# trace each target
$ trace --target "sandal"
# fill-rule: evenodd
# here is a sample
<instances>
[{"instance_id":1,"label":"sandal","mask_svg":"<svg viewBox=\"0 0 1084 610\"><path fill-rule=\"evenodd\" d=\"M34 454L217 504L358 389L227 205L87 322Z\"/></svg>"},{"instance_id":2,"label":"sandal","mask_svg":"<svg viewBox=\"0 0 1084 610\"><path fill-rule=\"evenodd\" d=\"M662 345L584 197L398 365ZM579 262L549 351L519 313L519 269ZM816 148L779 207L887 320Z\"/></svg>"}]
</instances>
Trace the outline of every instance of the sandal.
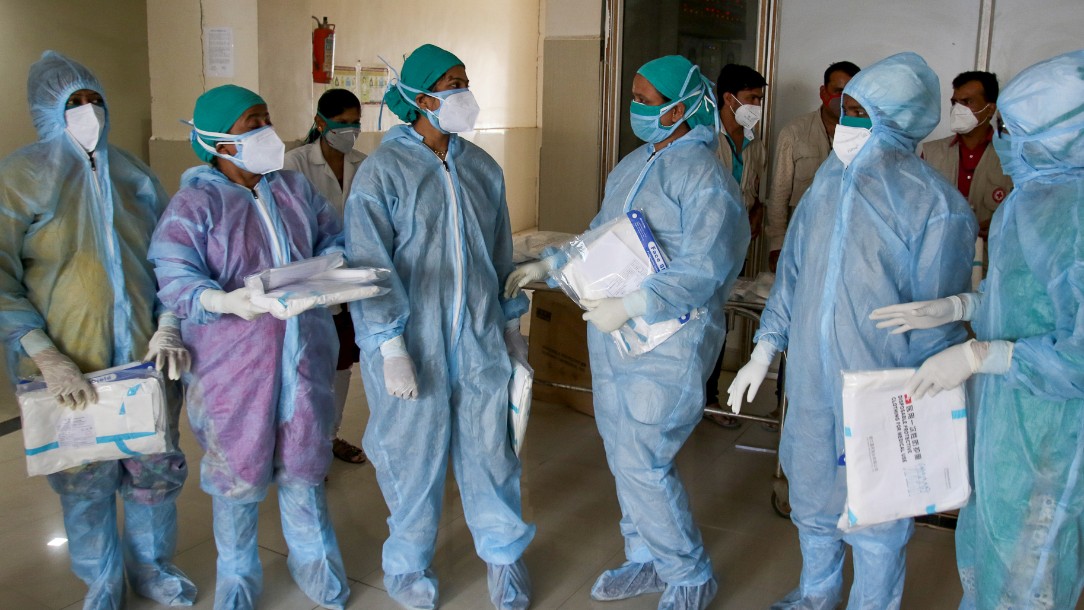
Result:
<instances>
[{"instance_id":1,"label":"sandal","mask_svg":"<svg viewBox=\"0 0 1084 610\"><path fill-rule=\"evenodd\" d=\"M334 457L345 462L356 464L362 464L366 462L366 457L363 450L340 438L335 438L333 442L333 453Z\"/></svg>"},{"instance_id":2,"label":"sandal","mask_svg":"<svg viewBox=\"0 0 1084 610\"><path fill-rule=\"evenodd\" d=\"M728 429L735 429L741 427L741 421L737 418L732 416L714 413L705 412L703 416L706 420L710 421L721 427ZM716 403L712 404L706 406L708 407L717 409L721 407Z\"/></svg>"}]
</instances>

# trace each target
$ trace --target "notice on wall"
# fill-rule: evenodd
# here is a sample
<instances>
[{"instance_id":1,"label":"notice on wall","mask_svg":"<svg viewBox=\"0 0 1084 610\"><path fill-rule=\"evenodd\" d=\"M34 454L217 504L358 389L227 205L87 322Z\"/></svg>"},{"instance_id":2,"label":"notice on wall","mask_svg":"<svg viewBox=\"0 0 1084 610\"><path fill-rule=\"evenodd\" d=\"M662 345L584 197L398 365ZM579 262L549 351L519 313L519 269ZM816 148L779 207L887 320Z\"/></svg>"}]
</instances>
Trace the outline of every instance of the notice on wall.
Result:
<instances>
[{"instance_id":1,"label":"notice on wall","mask_svg":"<svg viewBox=\"0 0 1084 610\"><path fill-rule=\"evenodd\" d=\"M204 70L205 76L211 77L230 78L234 77L234 44L233 29L229 27L205 27L204 32Z\"/></svg>"}]
</instances>

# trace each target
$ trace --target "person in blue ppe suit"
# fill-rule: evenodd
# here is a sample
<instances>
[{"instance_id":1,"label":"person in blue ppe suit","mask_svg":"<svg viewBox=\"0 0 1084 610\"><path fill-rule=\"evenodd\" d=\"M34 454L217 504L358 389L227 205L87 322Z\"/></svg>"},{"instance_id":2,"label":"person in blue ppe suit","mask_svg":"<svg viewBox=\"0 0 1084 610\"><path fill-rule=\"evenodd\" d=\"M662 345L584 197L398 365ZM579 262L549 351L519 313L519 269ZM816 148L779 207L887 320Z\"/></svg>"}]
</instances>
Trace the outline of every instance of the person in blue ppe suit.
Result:
<instances>
[{"instance_id":1,"label":"person in blue ppe suit","mask_svg":"<svg viewBox=\"0 0 1084 610\"><path fill-rule=\"evenodd\" d=\"M1084 86L1084 49L1043 61L1021 72L1003 90L997 102L1003 123L992 141L1003 167L1016 187L992 217L989 274L978 292L927 302L888 306L874 313L882 325L913 336L958 320L969 320L977 338L952 347L926 360L910 382L915 396L956 387L978 372L968 393L973 435L973 496L961 512L956 535L958 565L964 593L960 608L1074 608L1084 585L1084 474L1084 297Z\"/></svg>"},{"instance_id":2,"label":"person in blue ppe suit","mask_svg":"<svg viewBox=\"0 0 1084 610\"><path fill-rule=\"evenodd\" d=\"M47 51L30 69L27 88L30 111L40 139L0 161L0 325L12 380L40 373L63 408L80 408L96 399L95 391L82 375L130 362L144 355L167 367L173 380L188 366L188 353L181 344L176 321L156 300L153 267L145 260L150 236L168 198L146 164L107 142L110 115L101 84L87 68L58 53ZM60 495L73 572L89 586L84 609L119 609L125 604L125 571L135 592L164 605L192 605L196 595L195 585L172 563L177 533L175 501L187 476L186 460L178 448L165 453L90 464L48 475L50 486ZM177 425L181 403L177 384L166 381L170 446L177 448ZM119 541L116 501L118 491L124 503L124 537Z\"/></svg>"},{"instance_id":3,"label":"person in blue ppe suit","mask_svg":"<svg viewBox=\"0 0 1084 610\"><path fill-rule=\"evenodd\" d=\"M590 302L584 318L591 322L588 333L596 421L605 446L608 464L614 475L622 514L620 528L625 541L626 563L601 574L590 592L593 600L610 601L661 591L659 610L704 609L714 597L719 587L673 460L703 415L705 382L713 368L726 332L722 306L741 268L750 239L750 230L737 184L717 159L717 109L711 94L711 84L686 58L674 55L650 61L639 69L632 85L631 121L635 134L646 143L624 158L608 176L601 210L589 225L592 230L637 209L642 210L660 247L671 260L670 267L645 279L640 289L624 297ZM636 315L652 323L678 318L694 310L701 313L655 349L633 358L622 356L610 334ZM543 261L521 266L508 282L509 292L540 279L562 264L560 256L554 255Z\"/></svg>"},{"instance_id":4,"label":"person in blue ppe suit","mask_svg":"<svg viewBox=\"0 0 1084 610\"><path fill-rule=\"evenodd\" d=\"M842 423L842 371L911 367L966 336L962 325L954 324L904 337L885 335L868 317L878 304L942 297L960 292L969 282L977 224L969 206L957 190L915 154L916 144L931 132L940 118L940 91L937 77L918 54L901 52L860 71L844 88L844 115L836 129L831 153L800 202L784 241L776 278L756 335L752 359L738 373L731 386L728 404L737 411L746 395L751 402L776 352L787 349L787 392L791 400L780 443L780 459L790 486L791 518L797 527L803 562L799 586L772 608L831 609L837 606L842 596L844 543L852 546L854 575L847 608L900 608L905 572L905 548L914 528L909 518L844 533L837 528L847 494Z\"/></svg>"},{"instance_id":5,"label":"person in blue ppe suit","mask_svg":"<svg viewBox=\"0 0 1084 610\"><path fill-rule=\"evenodd\" d=\"M531 584L522 556L536 529L522 520L520 489L521 465L512 448L508 430L508 384L512 369L510 356L527 360L518 320L527 310L526 298L502 299L501 284L512 269L512 242L502 169L487 153L456 134L471 130L478 112L463 62L444 49L426 44L411 53L383 99L406 124L391 128L376 151L360 165L345 207L348 263L392 269L391 293L350 305L362 358L362 371L370 412L362 446L372 462L391 514L389 537L383 547L384 582L390 597L408 608L435 608L438 601L437 578L431 569L449 455L461 493L465 517L479 556L487 563L490 598L498 609L523 609L530 604Z\"/></svg>"},{"instance_id":6,"label":"person in blue ppe suit","mask_svg":"<svg viewBox=\"0 0 1084 610\"><path fill-rule=\"evenodd\" d=\"M185 376L188 415L194 434L205 452L201 464L201 487L213 497L213 527L218 556L214 607L219 610L254 609L263 587L257 543L258 505L273 480L277 484L280 514L291 576L306 595L321 607L343 609L350 591L327 508L324 479L330 464L335 412L332 388L338 343L330 312L322 307L282 320L269 316L243 282L248 275L315 256L343 252L342 228L336 211L300 172L282 171L285 147L275 132L264 100L252 91L229 84L208 90L196 100L191 141L197 156L209 164L187 169L153 236L149 254L158 278L160 299L181 318L181 334L193 357L191 372Z\"/></svg>"}]
</instances>

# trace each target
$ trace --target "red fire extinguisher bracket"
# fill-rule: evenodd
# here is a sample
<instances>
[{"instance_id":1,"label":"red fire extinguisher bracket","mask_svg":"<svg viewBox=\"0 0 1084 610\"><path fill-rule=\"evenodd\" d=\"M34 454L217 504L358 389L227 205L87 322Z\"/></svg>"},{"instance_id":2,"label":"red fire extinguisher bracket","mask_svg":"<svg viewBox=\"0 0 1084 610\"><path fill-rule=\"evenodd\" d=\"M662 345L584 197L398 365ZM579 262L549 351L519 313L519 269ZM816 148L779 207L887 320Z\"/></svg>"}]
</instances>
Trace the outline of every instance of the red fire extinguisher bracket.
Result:
<instances>
[{"instance_id":1,"label":"red fire extinguisher bracket","mask_svg":"<svg viewBox=\"0 0 1084 610\"><path fill-rule=\"evenodd\" d=\"M317 25L312 34L313 82L325 84L331 83L334 63L335 37L335 24L328 23L328 17L324 17L322 22L313 15L313 18Z\"/></svg>"}]
</instances>

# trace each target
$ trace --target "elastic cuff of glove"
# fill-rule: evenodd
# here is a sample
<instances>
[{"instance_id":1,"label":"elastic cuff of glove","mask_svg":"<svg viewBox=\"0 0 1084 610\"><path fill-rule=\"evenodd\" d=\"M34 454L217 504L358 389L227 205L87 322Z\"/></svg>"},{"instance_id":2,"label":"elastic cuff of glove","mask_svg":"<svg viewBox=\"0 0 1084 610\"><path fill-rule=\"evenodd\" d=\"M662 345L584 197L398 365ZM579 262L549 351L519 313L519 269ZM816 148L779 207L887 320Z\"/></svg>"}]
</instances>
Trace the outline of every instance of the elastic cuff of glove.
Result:
<instances>
[{"instance_id":1,"label":"elastic cuff of glove","mask_svg":"<svg viewBox=\"0 0 1084 610\"><path fill-rule=\"evenodd\" d=\"M382 355L385 359L396 357L409 357L405 342L401 334L384 342L379 348Z\"/></svg>"},{"instance_id":2,"label":"elastic cuff of glove","mask_svg":"<svg viewBox=\"0 0 1084 610\"><path fill-rule=\"evenodd\" d=\"M552 271L557 263L557 255L552 255L542 258L539 262L543 264L548 272Z\"/></svg>"},{"instance_id":3,"label":"elastic cuff of glove","mask_svg":"<svg viewBox=\"0 0 1084 610\"><path fill-rule=\"evenodd\" d=\"M758 362L765 365L770 365L775 356L778 351L775 346L766 341L759 341L751 354L750 360Z\"/></svg>"},{"instance_id":4,"label":"elastic cuff of glove","mask_svg":"<svg viewBox=\"0 0 1084 610\"><path fill-rule=\"evenodd\" d=\"M959 301L959 309L955 310L956 316L956 320L961 321L970 321L981 297L979 293L963 293L952 297Z\"/></svg>"},{"instance_id":5,"label":"elastic cuff of glove","mask_svg":"<svg viewBox=\"0 0 1084 610\"><path fill-rule=\"evenodd\" d=\"M55 346L43 329L33 329L25 334L20 338L20 342L27 355L31 357L47 349L55 349Z\"/></svg>"},{"instance_id":6,"label":"elastic cuff of glove","mask_svg":"<svg viewBox=\"0 0 1084 610\"><path fill-rule=\"evenodd\" d=\"M203 289L199 296L200 303L205 310L215 313L222 313L221 305L226 293L222 290L212 289Z\"/></svg>"},{"instance_id":7,"label":"elastic cuff of glove","mask_svg":"<svg viewBox=\"0 0 1084 610\"><path fill-rule=\"evenodd\" d=\"M1014 348L1014 342L1000 340L995 341L985 342L986 349L986 353L979 366L977 372L991 374L1004 374L1008 372L1011 366L1011 361Z\"/></svg>"},{"instance_id":8,"label":"elastic cuff of glove","mask_svg":"<svg viewBox=\"0 0 1084 610\"><path fill-rule=\"evenodd\" d=\"M161 314L158 319L158 329L180 329L180 319L173 313L168 311Z\"/></svg>"},{"instance_id":9,"label":"elastic cuff of glove","mask_svg":"<svg viewBox=\"0 0 1084 610\"><path fill-rule=\"evenodd\" d=\"M642 290L638 290L623 297L622 300L626 313L632 318L644 315L647 311L647 302L646 295Z\"/></svg>"},{"instance_id":10,"label":"elastic cuff of glove","mask_svg":"<svg viewBox=\"0 0 1084 610\"><path fill-rule=\"evenodd\" d=\"M506 322L504 328L504 332L506 335L512 332L519 333L521 327L520 318L515 318Z\"/></svg>"}]
</instances>

